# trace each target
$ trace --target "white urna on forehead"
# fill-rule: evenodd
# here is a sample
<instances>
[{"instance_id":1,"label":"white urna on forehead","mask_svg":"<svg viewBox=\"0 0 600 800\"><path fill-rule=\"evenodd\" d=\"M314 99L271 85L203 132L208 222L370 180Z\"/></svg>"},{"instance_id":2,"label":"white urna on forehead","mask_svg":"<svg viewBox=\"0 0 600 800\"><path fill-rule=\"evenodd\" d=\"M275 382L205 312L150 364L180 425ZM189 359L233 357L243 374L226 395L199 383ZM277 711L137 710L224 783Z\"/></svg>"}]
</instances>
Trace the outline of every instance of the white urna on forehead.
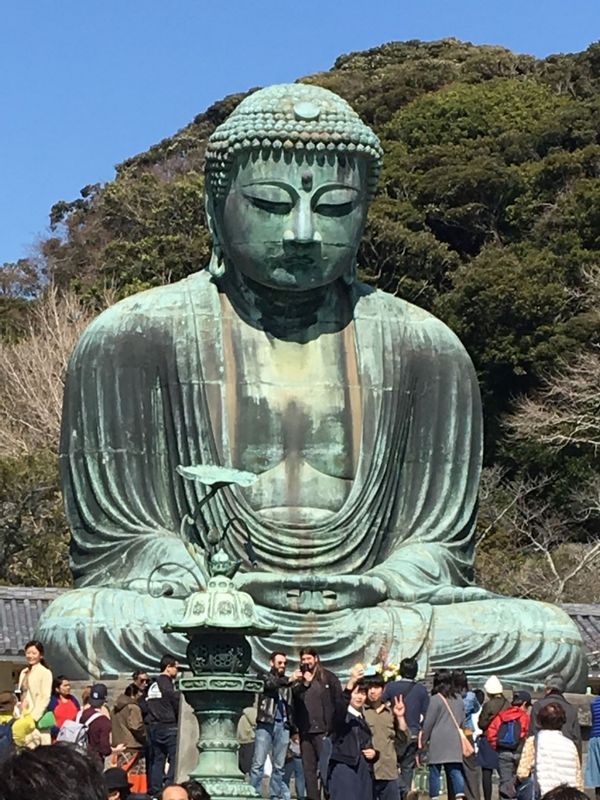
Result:
<instances>
[{"instance_id":1,"label":"white urna on forehead","mask_svg":"<svg viewBox=\"0 0 600 800\"><path fill-rule=\"evenodd\" d=\"M207 192L216 203L227 193L233 164L240 159L274 158L319 165L336 160L343 170L356 158L364 159L368 163L367 176L367 193L370 199L375 193L382 162L382 149L377 137L344 99L321 87L299 84L282 84L260 90L243 100L231 115L214 132L208 142L205 167Z\"/></svg>"}]
</instances>

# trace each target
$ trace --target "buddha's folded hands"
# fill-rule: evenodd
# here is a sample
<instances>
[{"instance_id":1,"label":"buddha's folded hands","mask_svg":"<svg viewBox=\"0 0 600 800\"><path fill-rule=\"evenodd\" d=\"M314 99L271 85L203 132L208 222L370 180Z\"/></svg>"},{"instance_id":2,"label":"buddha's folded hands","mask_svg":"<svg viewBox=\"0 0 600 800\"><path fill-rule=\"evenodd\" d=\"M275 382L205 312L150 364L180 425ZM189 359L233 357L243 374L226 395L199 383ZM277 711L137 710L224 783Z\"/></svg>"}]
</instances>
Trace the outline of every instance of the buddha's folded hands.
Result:
<instances>
[{"instance_id":1,"label":"buddha's folded hands","mask_svg":"<svg viewBox=\"0 0 600 800\"><path fill-rule=\"evenodd\" d=\"M325 612L350 608L366 608L373 607L388 598L384 581L375 576L334 575L328 576L302 573L294 575L287 575L264 572L249 572L236 575L235 581L238 587L249 593L257 603L271 609L304 612L308 611Z\"/></svg>"}]
</instances>

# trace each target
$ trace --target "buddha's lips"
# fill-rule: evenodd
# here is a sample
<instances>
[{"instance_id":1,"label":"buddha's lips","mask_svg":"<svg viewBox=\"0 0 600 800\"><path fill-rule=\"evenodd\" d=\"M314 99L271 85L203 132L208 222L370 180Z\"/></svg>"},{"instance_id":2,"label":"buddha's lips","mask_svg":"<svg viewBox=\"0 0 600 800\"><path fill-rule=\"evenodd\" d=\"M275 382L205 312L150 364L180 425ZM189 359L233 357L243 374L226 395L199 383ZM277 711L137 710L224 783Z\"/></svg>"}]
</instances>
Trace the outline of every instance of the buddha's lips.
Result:
<instances>
[{"instance_id":1,"label":"buddha's lips","mask_svg":"<svg viewBox=\"0 0 600 800\"><path fill-rule=\"evenodd\" d=\"M328 259L323 257L320 253L313 256L307 254L289 255L285 255L280 259L274 260L278 268L286 270L301 268L314 268L327 261Z\"/></svg>"}]
</instances>

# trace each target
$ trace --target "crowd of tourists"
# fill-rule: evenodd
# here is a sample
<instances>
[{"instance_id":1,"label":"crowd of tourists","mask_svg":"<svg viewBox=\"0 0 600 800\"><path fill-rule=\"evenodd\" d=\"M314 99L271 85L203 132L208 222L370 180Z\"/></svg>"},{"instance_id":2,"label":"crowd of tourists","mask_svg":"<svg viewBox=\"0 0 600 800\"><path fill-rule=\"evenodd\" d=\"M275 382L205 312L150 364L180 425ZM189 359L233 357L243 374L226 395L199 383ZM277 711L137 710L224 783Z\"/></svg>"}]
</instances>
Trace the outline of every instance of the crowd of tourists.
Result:
<instances>
[{"instance_id":1,"label":"crowd of tourists","mask_svg":"<svg viewBox=\"0 0 600 800\"><path fill-rule=\"evenodd\" d=\"M268 671L261 673L264 688L253 707L244 710L238 728L240 769L259 796L266 789L271 800L322 800L416 800L415 771L427 772L430 800L445 794L452 800L492 800L494 773L497 777L499 800L584 800L583 786L596 787L596 800L600 800L600 695L591 703L592 723L584 778L582 771L582 738L575 707L564 697L565 683L561 674L548 675L543 696L534 703L528 690L515 690L509 699L499 678L492 675L481 689L470 687L464 670L440 670L434 674L431 692L418 677L418 661L409 657L400 662L398 675L356 664L344 684L322 663L316 650L304 647L296 665L288 669L288 654L272 652ZM156 677L138 669L110 706L106 684L92 684L77 699L67 676L52 676L41 642L31 641L25 647L26 664L15 688L0 692L0 800L20 800L25 797L89 800L209 800L209 795L199 782L175 783L180 697L173 684L179 668L174 656L164 655Z\"/></svg>"},{"instance_id":2,"label":"crowd of tourists","mask_svg":"<svg viewBox=\"0 0 600 800\"><path fill-rule=\"evenodd\" d=\"M51 789L35 792L35 781L42 782L45 775L62 785L65 770L74 773L74 787L88 779L94 783L103 800L211 800L199 782L175 783L177 737L180 697L173 684L179 667L175 657L166 654L160 661L160 674L152 677L144 670L134 670L130 682L109 706L107 685L98 682L84 688L79 699L72 693L69 678L63 675L54 677L44 658L44 647L39 641L29 641L24 648L26 665L20 674L16 687L0 692L0 800L12 800L37 797L52 800ZM87 779L81 778L87 762L91 767ZM62 790L55 796L68 800ZM81 792L72 797L84 798Z\"/></svg>"},{"instance_id":3,"label":"crowd of tourists","mask_svg":"<svg viewBox=\"0 0 600 800\"><path fill-rule=\"evenodd\" d=\"M549 675L543 697L532 704L530 692L516 689L509 700L498 677L489 677L482 690L470 688L464 670L440 670L434 674L431 693L417 678L418 664L412 657L401 661L398 677L386 680L386 671L365 670L362 664L355 665L345 686L321 662L314 648L302 649L298 668L287 674L287 656L282 653L272 653L270 672L264 676L264 692L259 698L254 719L247 708L240 722L240 765L257 791L262 787L266 761L270 758L270 798L290 798L290 744L298 743L300 780L296 776L296 797L317 800L324 796L337 800L414 800L413 778L416 769L427 771L429 796L434 800L441 795L445 777L447 797L460 800L491 800L494 772L498 776L500 800L535 800L563 786L582 794L584 786L581 764L582 743L576 710L564 696L565 684L561 675ZM600 787L600 696L592 705L593 724L587 763L586 786ZM253 755L247 730L253 725L256 730Z\"/></svg>"}]
</instances>

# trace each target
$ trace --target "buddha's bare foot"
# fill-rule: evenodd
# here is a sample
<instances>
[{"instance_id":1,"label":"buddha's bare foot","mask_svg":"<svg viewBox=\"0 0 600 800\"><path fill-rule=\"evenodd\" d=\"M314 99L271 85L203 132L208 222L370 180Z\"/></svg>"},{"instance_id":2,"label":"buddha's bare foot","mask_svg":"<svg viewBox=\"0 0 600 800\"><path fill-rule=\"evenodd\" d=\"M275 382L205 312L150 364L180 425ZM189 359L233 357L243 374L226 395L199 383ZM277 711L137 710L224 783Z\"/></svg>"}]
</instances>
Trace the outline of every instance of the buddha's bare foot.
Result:
<instances>
[{"instance_id":1,"label":"buddha's bare foot","mask_svg":"<svg viewBox=\"0 0 600 800\"><path fill-rule=\"evenodd\" d=\"M362 608L373 607L387 598L387 591L384 581L375 576L323 576L307 574L293 575L279 575L263 572L250 572L237 575L235 579L238 588L248 592L257 603L272 609L303 612L328 612L350 608Z\"/></svg>"}]
</instances>

